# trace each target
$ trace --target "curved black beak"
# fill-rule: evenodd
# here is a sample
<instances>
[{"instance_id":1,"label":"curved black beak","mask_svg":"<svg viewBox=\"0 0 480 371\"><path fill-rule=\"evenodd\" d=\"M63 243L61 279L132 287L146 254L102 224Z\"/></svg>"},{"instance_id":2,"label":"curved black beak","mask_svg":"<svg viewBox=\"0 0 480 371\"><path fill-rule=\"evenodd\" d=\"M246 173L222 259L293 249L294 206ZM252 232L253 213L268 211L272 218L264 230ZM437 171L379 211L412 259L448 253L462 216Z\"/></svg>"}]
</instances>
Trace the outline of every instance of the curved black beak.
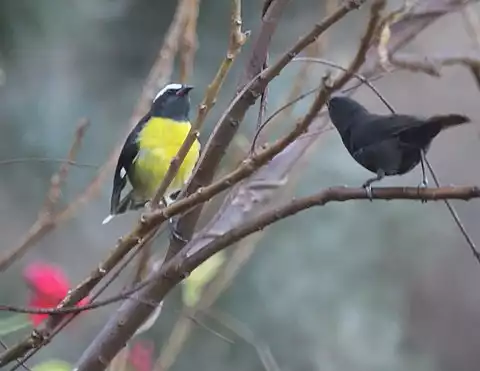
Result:
<instances>
[{"instance_id":1,"label":"curved black beak","mask_svg":"<svg viewBox=\"0 0 480 371\"><path fill-rule=\"evenodd\" d=\"M184 96L188 94L194 87L190 85L183 85L182 88L177 91L176 95L179 96Z\"/></svg>"}]
</instances>

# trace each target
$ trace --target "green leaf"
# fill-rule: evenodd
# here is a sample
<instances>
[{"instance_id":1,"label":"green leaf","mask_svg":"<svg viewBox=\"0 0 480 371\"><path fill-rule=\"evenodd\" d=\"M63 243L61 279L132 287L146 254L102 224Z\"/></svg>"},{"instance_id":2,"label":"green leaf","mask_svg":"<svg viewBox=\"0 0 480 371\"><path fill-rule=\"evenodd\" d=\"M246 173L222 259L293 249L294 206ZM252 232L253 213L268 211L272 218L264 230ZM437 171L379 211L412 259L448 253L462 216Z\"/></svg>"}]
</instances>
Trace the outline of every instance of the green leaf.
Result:
<instances>
[{"instance_id":1,"label":"green leaf","mask_svg":"<svg viewBox=\"0 0 480 371\"><path fill-rule=\"evenodd\" d=\"M218 271L225 261L225 251L220 251L219 253L215 254L195 269L190 275L190 276L183 281L182 292L182 297L184 305L191 307L195 306L198 302L201 296L204 286L210 282L214 278Z\"/></svg>"},{"instance_id":2,"label":"green leaf","mask_svg":"<svg viewBox=\"0 0 480 371\"><path fill-rule=\"evenodd\" d=\"M68 363L60 360L49 360L37 365L32 368L32 371L71 371L72 367L73 366Z\"/></svg>"},{"instance_id":3,"label":"green leaf","mask_svg":"<svg viewBox=\"0 0 480 371\"><path fill-rule=\"evenodd\" d=\"M26 314L16 314L5 318L0 319L0 336L4 336L16 332L25 328L31 327L31 322Z\"/></svg>"}]
</instances>

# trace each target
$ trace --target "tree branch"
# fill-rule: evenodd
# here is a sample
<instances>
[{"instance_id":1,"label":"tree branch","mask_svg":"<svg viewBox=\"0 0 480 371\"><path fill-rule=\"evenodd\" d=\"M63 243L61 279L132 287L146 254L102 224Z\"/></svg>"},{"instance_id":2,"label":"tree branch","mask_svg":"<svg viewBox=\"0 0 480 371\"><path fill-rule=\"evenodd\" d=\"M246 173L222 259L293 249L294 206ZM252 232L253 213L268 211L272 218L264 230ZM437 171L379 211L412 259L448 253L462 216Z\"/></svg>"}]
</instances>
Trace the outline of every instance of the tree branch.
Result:
<instances>
[{"instance_id":1,"label":"tree branch","mask_svg":"<svg viewBox=\"0 0 480 371\"><path fill-rule=\"evenodd\" d=\"M344 202L350 200L369 200L364 188L333 187L322 191L314 195L292 201L284 205L263 213L221 236L196 251L185 249L163 265L155 267L147 278L148 284L134 295L131 299L122 304L115 317L111 318L77 363L75 371L99 371L104 369L135 331L151 313L154 307L165 297L168 292L198 266L214 254L249 235L266 227L274 222L315 206L323 206L330 202ZM415 187L406 187L373 188L372 193L373 198L379 200L441 200L448 199L469 200L473 198L480 198L480 188L476 186L469 187L452 187L419 189Z\"/></svg>"},{"instance_id":2,"label":"tree branch","mask_svg":"<svg viewBox=\"0 0 480 371\"><path fill-rule=\"evenodd\" d=\"M181 83L186 83L192 74L195 56L197 49L197 25L199 6L200 0L188 0L188 4L185 5L188 10L188 14L186 18L184 28L180 42L180 64L179 68L180 80Z\"/></svg>"},{"instance_id":3,"label":"tree branch","mask_svg":"<svg viewBox=\"0 0 480 371\"><path fill-rule=\"evenodd\" d=\"M57 216L54 209L61 195L61 188L67 177L71 164L74 160L80 147L82 141L86 130L89 124L86 119L81 119L77 126L73 141L67 156L67 160L60 165L58 172L51 177L51 184L44 204L38 215L37 219L22 239L18 245L11 249L0 254L0 272L4 271L16 260L20 258L38 241L55 227L57 220Z\"/></svg>"},{"instance_id":4,"label":"tree branch","mask_svg":"<svg viewBox=\"0 0 480 371\"><path fill-rule=\"evenodd\" d=\"M389 63L398 68L407 70L411 72L418 72L425 73L434 77L439 77L441 74L441 67L448 66L460 65L469 68L480 68L480 53L442 55L430 56L422 56L413 54L401 53L397 53L394 55L390 55L388 59Z\"/></svg>"},{"instance_id":5,"label":"tree branch","mask_svg":"<svg viewBox=\"0 0 480 371\"><path fill-rule=\"evenodd\" d=\"M387 51L390 55L396 52L415 38L425 29L439 19L444 16L462 9L467 5L478 2L480 0L423 0L417 2L415 7L407 13L403 14L400 18L389 25L390 32L390 36L388 44ZM367 62L360 72L362 74L368 77L375 73L379 65L379 54L377 49L378 45L372 46L367 54Z\"/></svg>"}]
</instances>

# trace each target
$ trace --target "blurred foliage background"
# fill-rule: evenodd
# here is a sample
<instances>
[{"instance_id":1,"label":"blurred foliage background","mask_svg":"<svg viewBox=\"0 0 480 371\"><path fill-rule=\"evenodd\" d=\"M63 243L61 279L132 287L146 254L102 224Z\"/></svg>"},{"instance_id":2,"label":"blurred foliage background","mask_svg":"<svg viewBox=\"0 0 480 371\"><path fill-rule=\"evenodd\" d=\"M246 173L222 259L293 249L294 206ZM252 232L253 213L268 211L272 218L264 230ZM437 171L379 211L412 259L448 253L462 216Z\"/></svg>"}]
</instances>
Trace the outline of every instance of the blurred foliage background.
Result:
<instances>
[{"instance_id":1,"label":"blurred foliage background","mask_svg":"<svg viewBox=\"0 0 480 371\"><path fill-rule=\"evenodd\" d=\"M480 336L476 330L480 315L480 295L476 288L480 271L443 203L392 202L347 202L315 208L268 228L256 251L214 308L230 315L251 331L259 343L267 345L280 370L474 370L480 361ZM90 0L57 1L0 0L0 160L28 157L65 158L79 118L86 117L92 120L77 161L101 166L126 132L128 121L149 70L156 57L176 6L176 1ZM462 112L472 117L474 125L442 134L435 142L429 156L443 183L470 184L480 183L478 109L479 91L467 70L457 67L445 69L441 79L408 72L394 72L375 84L399 111L424 115L449 112ZM0 302L24 305L28 294L20 272L29 261L42 260L62 265L73 283L79 282L106 255L119 236L128 231L138 215L128 215L102 227L101 222L108 211L110 179L102 186L102 194L79 211L78 215L47 236L1 277ZM26 162L0 165L0 229L3 251L12 247L36 219L58 163ZM172 369L246 370L263 368L254 347L213 321L214 329L235 340L232 344L197 325ZM307 195L329 185L360 185L369 174L350 158L334 130L322 135L304 163L295 187L295 195ZM199 103L225 52L228 41L230 2L206 0L201 2L198 24L198 49L191 83L197 88L192 93L193 106ZM53 357L74 363L113 311L115 305L83 314L34 359L33 364ZM407 47L411 51L424 54L468 52L476 48L466 31L462 14L443 17ZM272 60L326 14L324 1L306 0L291 2L274 37L270 53ZM343 65L354 52L367 16L367 8L350 14L329 32L324 56ZM181 293L177 290L169 296L158 323L141 337L154 340L158 356L182 308ZM251 39L236 62L201 135L203 143L233 94L251 45ZM269 86L269 113L285 101L300 64L292 64ZM92 167L73 167L60 201L65 205L90 182L96 171ZM477 202L458 203L460 215L476 241L480 236L476 228L480 215ZM259 25L261 1L243 1L243 28L255 31ZM387 111L367 89L361 88L355 96L373 110ZM255 133L256 111L251 109L240 131L248 139ZM386 180L383 184L416 184L420 181L419 168L408 176ZM325 69L314 67L302 90L317 86ZM294 116L300 116L308 106L308 100L295 105ZM117 293L130 276L126 276L106 292ZM293 121L277 122L279 132L287 129ZM231 167L239 160L230 155L223 166ZM163 246L164 236L155 244L157 250ZM4 338L11 344L18 334ZM390 2L392 8L401 2Z\"/></svg>"}]
</instances>

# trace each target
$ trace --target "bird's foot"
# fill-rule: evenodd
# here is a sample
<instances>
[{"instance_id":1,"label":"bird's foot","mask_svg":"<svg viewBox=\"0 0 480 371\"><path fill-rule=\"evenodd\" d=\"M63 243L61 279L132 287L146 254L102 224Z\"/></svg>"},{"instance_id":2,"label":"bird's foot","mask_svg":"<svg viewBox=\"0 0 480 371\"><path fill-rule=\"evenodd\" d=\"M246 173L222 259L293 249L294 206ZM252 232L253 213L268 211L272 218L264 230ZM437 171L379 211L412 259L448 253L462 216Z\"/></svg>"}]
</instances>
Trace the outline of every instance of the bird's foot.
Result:
<instances>
[{"instance_id":1,"label":"bird's foot","mask_svg":"<svg viewBox=\"0 0 480 371\"><path fill-rule=\"evenodd\" d=\"M176 240L179 241L185 245L189 242L189 240L183 237L177 228L177 222L174 218L170 218L169 221L169 227L171 238Z\"/></svg>"},{"instance_id":2,"label":"bird's foot","mask_svg":"<svg viewBox=\"0 0 480 371\"><path fill-rule=\"evenodd\" d=\"M428 181L425 177L417 187L418 193L420 197L421 189L424 189L428 187ZM424 198L422 198L421 201L422 203L426 203L428 201Z\"/></svg>"},{"instance_id":3,"label":"bird's foot","mask_svg":"<svg viewBox=\"0 0 480 371\"><path fill-rule=\"evenodd\" d=\"M371 178L366 180L361 187L365 188L366 194L368 198L372 203L373 199L373 198L371 186L372 183L377 182L381 180L385 177L385 173L382 169L378 169L376 177Z\"/></svg>"},{"instance_id":4,"label":"bird's foot","mask_svg":"<svg viewBox=\"0 0 480 371\"><path fill-rule=\"evenodd\" d=\"M144 207L146 210L151 211L152 209L152 203L150 199L149 201L148 201L144 203Z\"/></svg>"},{"instance_id":5,"label":"bird's foot","mask_svg":"<svg viewBox=\"0 0 480 371\"><path fill-rule=\"evenodd\" d=\"M362 186L365 190L367 196L371 203L372 201L373 203L373 198L371 186L370 182L365 182Z\"/></svg>"}]
</instances>

